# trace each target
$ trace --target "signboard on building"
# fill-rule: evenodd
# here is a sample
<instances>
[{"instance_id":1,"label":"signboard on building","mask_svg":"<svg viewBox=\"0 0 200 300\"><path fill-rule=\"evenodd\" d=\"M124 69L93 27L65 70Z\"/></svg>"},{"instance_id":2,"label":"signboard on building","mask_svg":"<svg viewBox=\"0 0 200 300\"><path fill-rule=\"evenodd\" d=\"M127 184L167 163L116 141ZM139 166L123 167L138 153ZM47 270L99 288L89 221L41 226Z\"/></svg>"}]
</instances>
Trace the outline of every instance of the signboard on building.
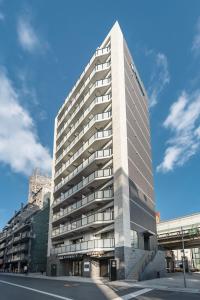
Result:
<instances>
[{"instance_id":1,"label":"signboard on building","mask_svg":"<svg viewBox=\"0 0 200 300\"><path fill-rule=\"evenodd\" d=\"M156 212L155 216L156 214L156 224L159 224L160 222L160 212Z\"/></svg>"},{"instance_id":2,"label":"signboard on building","mask_svg":"<svg viewBox=\"0 0 200 300\"><path fill-rule=\"evenodd\" d=\"M84 272L89 272L90 270L90 262L84 262Z\"/></svg>"}]
</instances>

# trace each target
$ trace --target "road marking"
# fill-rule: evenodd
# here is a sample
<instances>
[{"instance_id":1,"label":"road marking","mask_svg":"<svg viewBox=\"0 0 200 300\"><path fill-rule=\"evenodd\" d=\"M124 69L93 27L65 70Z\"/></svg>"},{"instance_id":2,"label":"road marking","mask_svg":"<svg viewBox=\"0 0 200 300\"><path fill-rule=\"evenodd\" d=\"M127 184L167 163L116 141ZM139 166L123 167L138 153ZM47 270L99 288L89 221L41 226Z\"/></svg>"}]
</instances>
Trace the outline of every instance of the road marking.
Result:
<instances>
[{"instance_id":1,"label":"road marking","mask_svg":"<svg viewBox=\"0 0 200 300\"><path fill-rule=\"evenodd\" d=\"M81 285L79 284L70 284L66 283L65 285L64 283L64 287L73 287Z\"/></svg>"},{"instance_id":2,"label":"road marking","mask_svg":"<svg viewBox=\"0 0 200 300\"><path fill-rule=\"evenodd\" d=\"M0 283L4 283L10 285L18 287L29 290L39 293L50 296L56 298L66 300L72 300L71 298L67 298L59 295L54 294L39 290L31 288L26 286L20 285L5 281L1 280L0 279Z\"/></svg>"},{"instance_id":3,"label":"road marking","mask_svg":"<svg viewBox=\"0 0 200 300\"><path fill-rule=\"evenodd\" d=\"M132 298L134 298L138 296L148 292L153 290L150 288L146 288L141 290L125 295L124 295L120 297L115 298L112 300L128 300Z\"/></svg>"}]
</instances>

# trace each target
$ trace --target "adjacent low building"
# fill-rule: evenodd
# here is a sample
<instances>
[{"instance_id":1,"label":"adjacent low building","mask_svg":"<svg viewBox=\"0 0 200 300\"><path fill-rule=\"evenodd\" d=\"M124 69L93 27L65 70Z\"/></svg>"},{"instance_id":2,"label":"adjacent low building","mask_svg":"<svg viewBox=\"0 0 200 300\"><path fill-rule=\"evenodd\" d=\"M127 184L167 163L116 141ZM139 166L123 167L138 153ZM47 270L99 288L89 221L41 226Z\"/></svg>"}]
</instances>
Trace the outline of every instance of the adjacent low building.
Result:
<instances>
[{"instance_id":1,"label":"adjacent low building","mask_svg":"<svg viewBox=\"0 0 200 300\"><path fill-rule=\"evenodd\" d=\"M46 259L47 253L48 233L49 215L49 211L51 188L47 189L46 184L47 180L51 184L51 179L45 176L42 176L45 183L45 190L40 185L40 196L34 202L34 194L32 194L32 200L25 205L21 204L21 208L15 212L12 218L8 221L6 225L0 233L0 271L17 272L23 272L25 266L27 266L30 272L42 272L46 271ZM31 190L32 183L34 176L32 176L30 183L29 190Z\"/></svg>"},{"instance_id":2,"label":"adjacent low building","mask_svg":"<svg viewBox=\"0 0 200 300\"><path fill-rule=\"evenodd\" d=\"M166 258L168 272L169 271L181 270L183 266L183 243L184 241L185 255L185 260L186 270L194 269L195 270L200 270L200 213L196 213L189 215L185 216L176 218L170 220L162 221L157 224L158 240L160 247L166 250Z\"/></svg>"}]
</instances>

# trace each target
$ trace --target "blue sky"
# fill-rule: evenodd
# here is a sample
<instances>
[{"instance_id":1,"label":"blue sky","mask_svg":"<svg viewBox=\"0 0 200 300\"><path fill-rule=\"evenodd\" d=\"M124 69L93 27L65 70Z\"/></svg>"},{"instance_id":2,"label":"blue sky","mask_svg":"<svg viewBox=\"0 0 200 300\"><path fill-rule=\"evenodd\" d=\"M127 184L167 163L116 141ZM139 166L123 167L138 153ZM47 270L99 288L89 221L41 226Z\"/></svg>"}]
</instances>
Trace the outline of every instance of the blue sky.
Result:
<instances>
[{"instance_id":1,"label":"blue sky","mask_svg":"<svg viewBox=\"0 0 200 300\"><path fill-rule=\"evenodd\" d=\"M200 211L200 186L199 182L200 150L200 31L200 4L199 0L187 1L182 0L166 1L145 1L141 0L107 1L71 1L61 0L57 1L49 0L19 1L0 0L0 227L2 227L15 210L19 208L21 202L26 202L28 190L28 177L36 166L42 166L45 172L49 172L52 153L54 118L63 101L97 47L99 46L115 21L119 21L139 72L149 95L156 204L162 219L166 219Z\"/></svg>"}]
</instances>

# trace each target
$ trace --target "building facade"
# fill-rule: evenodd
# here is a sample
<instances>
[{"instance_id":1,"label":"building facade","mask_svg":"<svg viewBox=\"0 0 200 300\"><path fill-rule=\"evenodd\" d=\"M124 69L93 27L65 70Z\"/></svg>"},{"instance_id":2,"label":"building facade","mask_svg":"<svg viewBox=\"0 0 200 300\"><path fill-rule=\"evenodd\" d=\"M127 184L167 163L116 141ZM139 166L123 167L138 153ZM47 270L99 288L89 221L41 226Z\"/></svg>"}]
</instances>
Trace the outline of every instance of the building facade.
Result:
<instances>
[{"instance_id":1,"label":"building facade","mask_svg":"<svg viewBox=\"0 0 200 300\"><path fill-rule=\"evenodd\" d=\"M32 200L25 205L21 204L21 208L15 212L12 218L7 223L7 224L0 233L0 271L13 272L23 272L25 266L27 266L29 272L35 272L46 271L48 238L49 220L49 214L51 191L51 186L47 192L47 189L40 191L40 197L37 196L34 202L34 196L32 196ZM30 179L29 190L31 190L32 183ZM46 177L46 181L52 182L50 178Z\"/></svg>"},{"instance_id":2,"label":"building facade","mask_svg":"<svg viewBox=\"0 0 200 300\"><path fill-rule=\"evenodd\" d=\"M186 270L200 270L200 213L197 213L189 215L169 220L159 222L157 225L158 239L159 245L166 250L166 255L167 269L171 272L181 270L183 267L183 240L184 242L184 249Z\"/></svg>"},{"instance_id":3,"label":"building facade","mask_svg":"<svg viewBox=\"0 0 200 300\"><path fill-rule=\"evenodd\" d=\"M28 203L33 203L40 207L43 207L43 203L45 195L50 192L51 192L51 178L47 177L49 176L42 175L40 170L38 169L39 168L35 169L32 175L29 179L29 188Z\"/></svg>"},{"instance_id":4,"label":"building facade","mask_svg":"<svg viewBox=\"0 0 200 300\"><path fill-rule=\"evenodd\" d=\"M106 38L91 59L56 116L55 122L53 176L53 195L52 199L48 259L49 275L75 275L96 277L109 275L109 264L112 259L116 260L118 278L130 278L139 275L142 266L154 258L157 248L155 210L150 138L148 106L146 93L118 23L116 22Z\"/></svg>"}]
</instances>

